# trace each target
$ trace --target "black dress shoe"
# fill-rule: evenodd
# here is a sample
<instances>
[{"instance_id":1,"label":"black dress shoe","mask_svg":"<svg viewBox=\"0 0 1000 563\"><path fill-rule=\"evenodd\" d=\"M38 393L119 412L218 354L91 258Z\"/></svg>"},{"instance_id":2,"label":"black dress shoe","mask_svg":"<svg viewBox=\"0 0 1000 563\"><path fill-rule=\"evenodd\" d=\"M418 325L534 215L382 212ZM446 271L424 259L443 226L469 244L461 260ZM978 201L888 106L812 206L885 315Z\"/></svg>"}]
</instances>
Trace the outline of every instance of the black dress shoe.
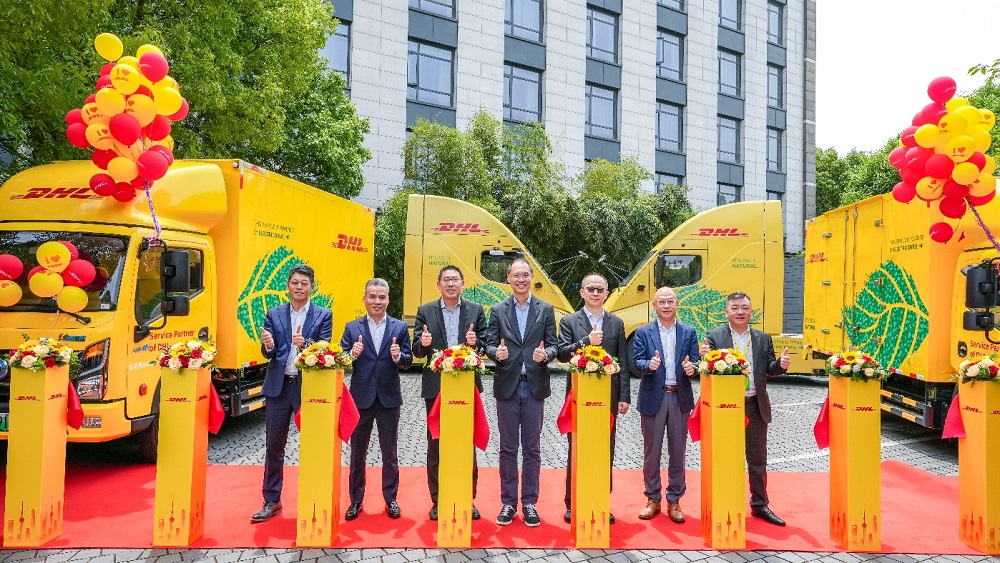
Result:
<instances>
[{"instance_id":1,"label":"black dress shoe","mask_svg":"<svg viewBox=\"0 0 1000 563\"><path fill-rule=\"evenodd\" d=\"M401 511L399 506L395 500L393 500L386 505L386 510L389 517L393 519L398 519L401 515Z\"/></svg>"},{"instance_id":2,"label":"black dress shoe","mask_svg":"<svg viewBox=\"0 0 1000 563\"><path fill-rule=\"evenodd\" d=\"M751 516L762 519L773 525L785 527L785 522L767 507L763 507L763 508L751 510Z\"/></svg>"},{"instance_id":3,"label":"black dress shoe","mask_svg":"<svg viewBox=\"0 0 1000 563\"><path fill-rule=\"evenodd\" d=\"M438 505L434 504L430 510L429 513L429 519L432 521L436 521L438 518Z\"/></svg>"},{"instance_id":4,"label":"black dress shoe","mask_svg":"<svg viewBox=\"0 0 1000 563\"><path fill-rule=\"evenodd\" d=\"M477 520L481 519L481 514L479 510L473 504L471 512L471 516L472 520Z\"/></svg>"},{"instance_id":5,"label":"black dress shoe","mask_svg":"<svg viewBox=\"0 0 1000 563\"><path fill-rule=\"evenodd\" d=\"M615 524L616 521L614 515L610 513L609 514L609 524Z\"/></svg>"},{"instance_id":6,"label":"black dress shoe","mask_svg":"<svg viewBox=\"0 0 1000 563\"><path fill-rule=\"evenodd\" d=\"M362 508L362 503L352 503L346 511L345 516L345 521L350 521L356 519L360 515Z\"/></svg>"},{"instance_id":7,"label":"black dress shoe","mask_svg":"<svg viewBox=\"0 0 1000 563\"><path fill-rule=\"evenodd\" d=\"M571 509L567 509L567 510L564 515L564 519L563 517L565 523L571 523L572 519L572 513Z\"/></svg>"},{"instance_id":8,"label":"black dress shoe","mask_svg":"<svg viewBox=\"0 0 1000 563\"><path fill-rule=\"evenodd\" d=\"M275 515L279 514L284 510L280 500L276 502L265 502L260 510L251 517L251 523L260 523L268 520Z\"/></svg>"}]
</instances>

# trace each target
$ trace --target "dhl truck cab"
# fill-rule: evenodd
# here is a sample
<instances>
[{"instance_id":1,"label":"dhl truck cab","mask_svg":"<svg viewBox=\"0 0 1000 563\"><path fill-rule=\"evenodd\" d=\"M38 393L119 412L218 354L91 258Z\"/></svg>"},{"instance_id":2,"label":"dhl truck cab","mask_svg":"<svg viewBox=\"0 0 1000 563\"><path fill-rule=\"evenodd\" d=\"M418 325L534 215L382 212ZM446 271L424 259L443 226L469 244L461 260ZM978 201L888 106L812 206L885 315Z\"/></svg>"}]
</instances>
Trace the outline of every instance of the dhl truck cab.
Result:
<instances>
[{"instance_id":1,"label":"dhl truck cab","mask_svg":"<svg viewBox=\"0 0 1000 563\"><path fill-rule=\"evenodd\" d=\"M293 265L307 263L316 269L317 285L312 301L333 309L336 325L358 316L364 282L373 274L374 213L370 209L238 160L177 161L149 192L161 231L157 237L153 213L144 193L128 204L92 192L88 180L98 169L89 161L59 162L30 169L14 176L0 188L0 254L13 254L24 263L24 273L15 281L23 290L19 302L0 309L0 350L12 350L26 337L53 337L75 350L69 374L83 405L84 421L80 430L67 430L70 442L102 442L134 434L144 455L155 460L158 426L159 368L153 364L159 353L177 341L213 339L219 348L213 380L229 416L236 416L263 407L262 385L266 360L260 352L260 333L267 309L286 301L287 272ZM33 295L26 278L36 262L36 248L48 241L67 241L77 248L81 258L91 261L98 275L86 288L88 305L76 313L61 312L55 299ZM8 428L19 421L9 419L11 369L5 362L0 365L0 439L6 439Z\"/></svg>"}]
</instances>

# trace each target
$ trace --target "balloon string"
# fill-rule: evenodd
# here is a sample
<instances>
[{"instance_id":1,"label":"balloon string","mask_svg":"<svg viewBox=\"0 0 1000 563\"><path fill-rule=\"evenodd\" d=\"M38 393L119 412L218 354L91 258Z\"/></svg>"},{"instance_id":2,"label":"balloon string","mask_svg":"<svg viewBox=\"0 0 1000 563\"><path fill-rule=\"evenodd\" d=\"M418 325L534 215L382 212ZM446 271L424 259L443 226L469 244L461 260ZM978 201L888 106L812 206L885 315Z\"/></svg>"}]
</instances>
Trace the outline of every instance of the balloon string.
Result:
<instances>
[{"instance_id":1,"label":"balloon string","mask_svg":"<svg viewBox=\"0 0 1000 563\"><path fill-rule=\"evenodd\" d=\"M150 211L155 233L153 237L147 237L152 241L160 241L161 229L156 213L154 205L152 201L150 189L150 183L147 179L145 182L145 192Z\"/></svg>"},{"instance_id":2,"label":"balloon string","mask_svg":"<svg viewBox=\"0 0 1000 563\"><path fill-rule=\"evenodd\" d=\"M984 222L975 207L971 202L968 202L968 206L972 212L978 225L984 232L991 243L998 253L1000 253L1000 245L988 227ZM1000 263L997 263L996 267L999 275L1000 273Z\"/></svg>"}]
</instances>

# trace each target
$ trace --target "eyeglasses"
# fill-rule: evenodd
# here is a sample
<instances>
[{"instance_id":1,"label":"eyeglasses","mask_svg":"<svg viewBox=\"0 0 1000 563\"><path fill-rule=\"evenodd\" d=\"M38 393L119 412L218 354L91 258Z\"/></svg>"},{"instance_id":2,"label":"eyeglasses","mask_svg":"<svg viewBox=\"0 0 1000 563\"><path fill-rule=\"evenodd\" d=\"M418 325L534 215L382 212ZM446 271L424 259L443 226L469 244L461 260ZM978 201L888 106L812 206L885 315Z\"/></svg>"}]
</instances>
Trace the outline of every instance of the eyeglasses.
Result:
<instances>
[{"instance_id":1,"label":"eyeglasses","mask_svg":"<svg viewBox=\"0 0 1000 563\"><path fill-rule=\"evenodd\" d=\"M453 284L458 284L462 282L462 278L456 277L448 277L440 279L440 282L446 285Z\"/></svg>"},{"instance_id":2,"label":"eyeglasses","mask_svg":"<svg viewBox=\"0 0 1000 563\"><path fill-rule=\"evenodd\" d=\"M605 292L606 290L604 287L596 286L585 287L585 291L592 294L601 294Z\"/></svg>"},{"instance_id":3,"label":"eyeglasses","mask_svg":"<svg viewBox=\"0 0 1000 563\"><path fill-rule=\"evenodd\" d=\"M676 304L674 303L678 302L674 299L659 299L655 301L655 304L660 306Z\"/></svg>"},{"instance_id":4,"label":"eyeglasses","mask_svg":"<svg viewBox=\"0 0 1000 563\"><path fill-rule=\"evenodd\" d=\"M514 273L509 275L512 279L525 280L530 278L531 277L531 273Z\"/></svg>"}]
</instances>

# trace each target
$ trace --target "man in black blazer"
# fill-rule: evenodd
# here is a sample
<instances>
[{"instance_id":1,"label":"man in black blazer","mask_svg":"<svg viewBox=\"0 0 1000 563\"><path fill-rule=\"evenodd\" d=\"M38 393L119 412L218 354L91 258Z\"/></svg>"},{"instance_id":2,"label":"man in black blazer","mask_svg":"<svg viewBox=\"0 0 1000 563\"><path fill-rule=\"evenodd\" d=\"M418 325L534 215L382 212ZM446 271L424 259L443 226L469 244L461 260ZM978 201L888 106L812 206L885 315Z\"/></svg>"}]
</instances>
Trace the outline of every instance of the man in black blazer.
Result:
<instances>
[{"instance_id":1,"label":"man in black blazer","mask_svg":"<svg viewBox=\"0 0 1000 563\"><path fill-rule=\"evenodd\" d=\"M314 270L303 263L290 269L287 285L290 302L270 309L266 316L264 328L261 332L261 352L268 360L262 392L265 396L265 431L266 449L263 486L262 490L264 501L262 508L250 518L253 523L263 522L282 512L283 508L280 498L283 481L284 459L290 420L301 404L300 373L293 364L299 350L310 342L329 341L332 335L332 312L308 301L315 285Z\"/></svg>"},{"instance_id":2,"label":"man in black blazer","mask_svg":"<svg viewBox=\"0 0 1000 563\"><path fill-rule=\"evenodd\" d=\"M388 315L386 309L389 303L389 285L384 279L374 278L366 283L364 298L367 315L346 324L340 345L344 349L349 350L354 358L350 384L350 392L358 408L360 419L350 441L351 447L349 481L351 503L345 514L345 520L350 521L358 517L362 509L366 483L365 473L367 453L373 425L377 424L382 458L382 492L388 516L395 519L402 515L396 499L399 485L399 474L397 450L400 409L402 401L399 371L407 369L412 361L409 334L405 323Z\"/></svg>"},{"instance_id":3,"label":"man in black blazer","mask_svg":"<svg viewBox=\"0 0 1000 563\"><path fill-rule=\"evenodd\" d=\"M486 330L486 319L483 306L461 298L464 282L463 274L457 266L447 265L440 270L437 284L441 298L418 307L414 327L413 356L417 358L429 358L422 372L421 397L425 399L426 408L429 413L440 391L440 373L431 369L429 359L436 352L462 343L480 351L485 348ZM432 520L438 520L438 506L440 444L438 439L433 439L428 429L427 436L427 473L428 489L433 505L428 516ZM476 497L478 474L475 449L473 447L473 498ZM476 373L475 384L479 391L483 391L481 375ZM477 521L481 517L477 507L472 507L472 519Z\"/></svg>"},{"instance_id":4,"label":"man in black blazer","mask_svg":"<svg viewBox=\"0 0 1000 563\"><path fill-rule=\"evenodd\" d=\"M544 401L550 394L548 363L556 357L556 329L553 306L531 295L533 272L531 265L523 258L517 258L509 265L507 278L514 295L492 307L487 332L487 356L495 362L494 394L496 398L500 442L499 463L502 509L496 520L497 525L510 525L516 513L518 486L518 440L522 451L522 474L521 493L522 513L526 526L535 527L541 523L536 506L539 494L539 481L541 464L540 435L544 412Z\"/></svg>"},{"instance_id":5,"label":"man in black blazer","mask_svg":"<svg viewBox=\"0 0 1000 563\"><path fill-rule=\"evenodd\" d=\"M712 349L737 348L746 355L751 364L750 388L745 394L745 410L748 422L745 432L746 440L746 455L751 495L751 515L778 526L784 526L785 522L769 509L766 487L767 443L767 428L772 419L770 403L766 388L767 377L781 375L788 369L790 362L787 347L776 360L771 336L749 326L754 311L750 299L744 292L736 292L727 297L725 313L729 321L728 325L709 330L701 346L702 358Z\"/></svg>"},{"instance_id":6,"label":"man in black blazer","mask_svg":"<svg viewBox=\"0 0 1000 563\"><path fill-rule=\"evenodd\" d=\"M602 346L609 355L618 359L622 371L611 377L610 411L616 422L617 415L627 413L630 402L630 371L628 366L631 361L627 354L624 324L621 318L603 309L608 295L608 282L602 274L593 273L584 277L581 283L580 294L584 301L584 308L562 318L559 325L558 360L566 363L577 350L588 345ZM567 511L564 516L564 521L569 524L572 518L571 509L571 467L573 452L571 433L567 433L569 448L566 472L566 493L564 498ZM616 432L616 424L612 424L610 438L611 465L613 469ZM572 388L572 376L567 374L566 394ZM610 513L609 522L614 525L616 519Z\"/></svg>"}]
</instances>

